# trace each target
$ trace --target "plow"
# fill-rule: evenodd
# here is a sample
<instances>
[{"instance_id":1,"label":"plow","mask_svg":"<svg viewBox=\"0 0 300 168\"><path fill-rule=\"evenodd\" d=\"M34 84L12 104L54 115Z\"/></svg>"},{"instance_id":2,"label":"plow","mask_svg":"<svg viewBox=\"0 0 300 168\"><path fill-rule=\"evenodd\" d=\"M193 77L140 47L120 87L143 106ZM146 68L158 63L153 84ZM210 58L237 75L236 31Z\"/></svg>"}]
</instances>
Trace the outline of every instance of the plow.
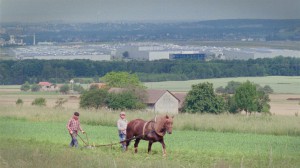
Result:
<instances>
[{"instance_id":1,"label":"plow","mask_svg":"<svg viewBox=\"0 0 300 168\"><path fill-rule=\"evenodd\" d=\"M112 146L119 144L121 144L127 141L129 141L134 140L143 136L143 135L133 137L133 138L123 140L123 141L116 142L107 144L93 144L95 143L91 144L89 143L89 139L87 134L85 131L85 138L81 136L78 133L78 137L80 138L84 145L84 148L88 148L90 149L98 147L102 147L109 146L112 148Z\"/></svg>"}]
</instances>

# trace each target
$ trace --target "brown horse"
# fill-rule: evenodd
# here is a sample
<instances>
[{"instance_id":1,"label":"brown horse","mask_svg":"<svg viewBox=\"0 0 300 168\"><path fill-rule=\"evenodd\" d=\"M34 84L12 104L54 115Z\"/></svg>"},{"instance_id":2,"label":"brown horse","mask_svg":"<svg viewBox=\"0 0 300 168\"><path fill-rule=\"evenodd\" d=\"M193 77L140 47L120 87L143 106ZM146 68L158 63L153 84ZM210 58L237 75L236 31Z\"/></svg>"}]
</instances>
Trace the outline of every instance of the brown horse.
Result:
<instances>
[{"instance_id":1,"label":"brown horse","mask_svg":"<svg viewBox=\"0 0 300 168\"><path fill-rule=\"evenodd\" d=\"M138 144L141 139L148 141L149 141L148 148L148 153L152 152L151 151L151 147L154 142L160 142L162 145L163 151L163 155L166 156L166 148L163 137L167 133L171 134L172 132L173 118L175 117L170 117L167 115L163 115L165 116L157 116L153 119L149 121L148 122L141 119L137 119L133 120L128 123L126 133L127 131L126 137L127 141L126 142L126 150L127 150L130 143L131 139L135 139L134 147L135 151L136 154L137 152Z\"/></svg>"}]
</instances>

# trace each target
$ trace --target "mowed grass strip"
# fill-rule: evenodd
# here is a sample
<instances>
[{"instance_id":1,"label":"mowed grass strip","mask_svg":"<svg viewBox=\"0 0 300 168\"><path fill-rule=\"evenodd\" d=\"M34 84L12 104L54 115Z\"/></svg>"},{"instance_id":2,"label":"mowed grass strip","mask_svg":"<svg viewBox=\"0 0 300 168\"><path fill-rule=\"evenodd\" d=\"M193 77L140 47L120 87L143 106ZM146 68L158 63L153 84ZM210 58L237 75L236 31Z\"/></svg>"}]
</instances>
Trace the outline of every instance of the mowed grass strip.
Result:
<instances>
[{"instance_id":1,"label":"mowed grass strip","mask_svg":"<svg viewBox=\"0 0 300 168\"><path fill-rule=\"evenodd\" d=\"M122 164L132 167L141 166L148 167L147 164L156 167L214 167L212 166L238 167L242 166L247 167L299 167L300 163L300 138L297 136L283 136L237 133L206 132L198 131L180 131L174 130L173 134L164 136L167 147L168 157L162 160L162 155L161 146L158 142L153 145L153 152L149 156L147 153L147 141L141 141L138 154L133 154L133 142L128 152L122 153L119 145L108 147L103 147L92 149L81 148L77 150L70 150L68 146L70 139L66 129L66 122L51 122L31 121L7 118L1 117L0 122L1 156L2 162L11 165L15 162L7 157L17 152L25 154L24 155L18 154L19 160L23 160L29 166L33 166L27 162L31 159L25 153L32 156L43 157L48 162L47 158L56 160L57 151L60 151L58 156L69 153L76 158L83 154L83 158L90 159L92 164L88 167L98 167L101 161L110 167L123 167ZM101 144L106 144L118 142L118 137L116 127L104 126L95 126L83 124L82 126L88 134L90 143ZM78 162L72 158L62 157L68 160L63 162ZM40 161L35 161L37 165L42 164ZM79 139L80 145L83 146L83 142ZM98 157L95 157L95 152Z\"/></svg>"}]
</instances>

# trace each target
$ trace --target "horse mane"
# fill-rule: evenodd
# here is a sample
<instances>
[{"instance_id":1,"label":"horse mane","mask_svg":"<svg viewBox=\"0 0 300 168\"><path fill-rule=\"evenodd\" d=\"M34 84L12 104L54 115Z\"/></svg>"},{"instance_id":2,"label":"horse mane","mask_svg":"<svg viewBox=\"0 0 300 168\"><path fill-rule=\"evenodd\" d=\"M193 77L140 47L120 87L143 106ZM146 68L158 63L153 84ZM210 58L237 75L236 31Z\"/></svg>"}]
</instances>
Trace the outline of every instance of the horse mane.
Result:
<instances>
[{"instance_id":1,"label":"horse mane","mask_svg":"<svg viewBox=\"0 0 300 168\"><path fill-rule=\"evenodd\" d=\"M153 119L151 120L154 121L154 129L157 134L161 136L164 136L166 132L161 132L161 131L163 128L166 121L166 120L170 118L168 115L165 115L161 116L157 116Z\"/></svg>"}]
</instances>

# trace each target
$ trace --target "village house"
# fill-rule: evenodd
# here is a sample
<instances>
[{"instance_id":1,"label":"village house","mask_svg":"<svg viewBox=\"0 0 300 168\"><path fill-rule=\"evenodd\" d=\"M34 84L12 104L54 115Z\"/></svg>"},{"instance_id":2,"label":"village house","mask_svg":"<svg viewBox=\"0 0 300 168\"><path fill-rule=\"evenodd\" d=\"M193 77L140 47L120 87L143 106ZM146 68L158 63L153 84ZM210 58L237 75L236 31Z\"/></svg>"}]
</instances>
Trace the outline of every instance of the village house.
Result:
<instances>
[{"instance_id":1,"label":"village house","mask_svg":"<svg viewBox=\"0 0 300 168\"><path fill-rule=\"evenodd\" d=\"M147 109L154 112L159 113L167 113L178 114L178 113L180 106L180 100L173 94L170 91L166 90L147 90L147 99L145 103L147 104Z\"/></svg>"},{"instance_id":2,"label":"village house","mask_svg":"<svg viewBox=\"0 0 300 168\"><path fill-rule=\"evenodd\" d=\"M56 85L53 84L49 82L40 82L37 84L41 87L40 90L43 91L56 91L57 89Z\"/></svg>"}]
</instances>

